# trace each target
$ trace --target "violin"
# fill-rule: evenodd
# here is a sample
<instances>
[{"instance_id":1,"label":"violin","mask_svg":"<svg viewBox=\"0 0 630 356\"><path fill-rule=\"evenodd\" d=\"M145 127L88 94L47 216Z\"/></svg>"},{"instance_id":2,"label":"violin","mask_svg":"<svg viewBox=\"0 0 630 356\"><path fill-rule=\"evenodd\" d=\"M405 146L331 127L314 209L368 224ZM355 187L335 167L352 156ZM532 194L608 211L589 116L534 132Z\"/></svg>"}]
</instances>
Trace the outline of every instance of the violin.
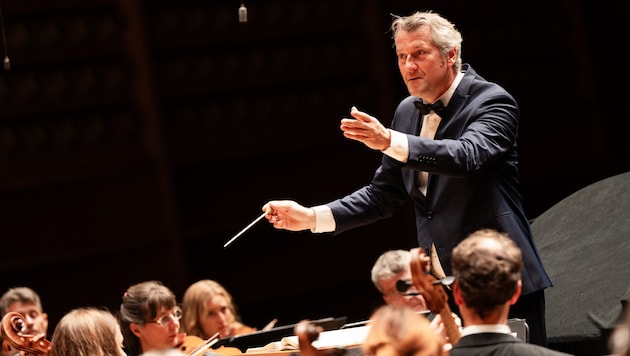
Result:
<instances>
[{"instance_id":1,"label":"violin","mask_svg":"<svg viewBox=\"0 0 630 356\"><path fill-rule=\"evenodd\" d=\"M178 346L179 350L186 354L188 356L196 356L203 355L204 352L212 347L215 343L220 340L218 331L216 334L205 340L197 336L191 335L187 335L183 336L183 340L179 347ZM221 346L217 348L212 350L211 352L217 354L226 355L238 355L242 353L240 349L233 347L229 347Z\"/></svg>"},{"instance_id":2,"label":"violin","mask_svg":"<svg viewBox=\"0 0 630 356\"><path fill-rule=\"evenodd\" d=\"M51 347L50 341L45 338L45 334L31 335L33 334L25 334L24 330L26 327L26 320L22 314L15 312L9 312L2 318L0 331L2 335L2 350L5 351L19 350L21 356L43 356L47 355Z\"/></svg>"},{"instance_id":3,"label":"violin","mask_svg":"<svg viewBox=\"0 0 630 356\"><path fill-rule=\"evenodd\" d=\"M412 256L410 264L410 268L412 273L412 279L414 286L424 298L430 311L440 315L450 342L453 346L458 342L461 336L459 329L454 319L450 308L447 302L448 297L440 280L436 279L430 272L430 259L422 249L418 248L411 249Z\"/></svg>"}]
</instances>

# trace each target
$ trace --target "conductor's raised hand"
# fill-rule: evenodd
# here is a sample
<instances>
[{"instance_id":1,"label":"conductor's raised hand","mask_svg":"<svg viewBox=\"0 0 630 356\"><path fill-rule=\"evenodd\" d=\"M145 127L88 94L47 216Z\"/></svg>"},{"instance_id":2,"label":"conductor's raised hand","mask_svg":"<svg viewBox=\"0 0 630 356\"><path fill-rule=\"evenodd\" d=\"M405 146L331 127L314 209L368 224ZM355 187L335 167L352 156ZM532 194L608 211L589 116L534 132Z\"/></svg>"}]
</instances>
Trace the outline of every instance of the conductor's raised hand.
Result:
<instances>
[{"instance_id":1,"label":"conductor's raised hand","mask_svg":"<svg viewBox=\"0 0 630 356\"><path fill-rule=\"evenodd\" d=\"M315 228L316 220L314 209L305 207L292 200L277 200L275 201L270 201L263 205L262 211L267 213L265 217L276 229L284 229L292 231L300 231Z\"/></svg>"},{"instance_id":2,"label":"conductor's raised hand","mask_svg":"<svg viewBox=\"0 0 630 356\"><path fill-rule=\"evenodd\" d=\"M375 117L371 116L364 112L360 111L354 106L351 108L350 115L354 118L342 118L340 127L345 137L354 140L361 142L370 148L376 150L385 150L390 146L391 134L389 130L378 121Z\"/></svg>"}]
</instances>

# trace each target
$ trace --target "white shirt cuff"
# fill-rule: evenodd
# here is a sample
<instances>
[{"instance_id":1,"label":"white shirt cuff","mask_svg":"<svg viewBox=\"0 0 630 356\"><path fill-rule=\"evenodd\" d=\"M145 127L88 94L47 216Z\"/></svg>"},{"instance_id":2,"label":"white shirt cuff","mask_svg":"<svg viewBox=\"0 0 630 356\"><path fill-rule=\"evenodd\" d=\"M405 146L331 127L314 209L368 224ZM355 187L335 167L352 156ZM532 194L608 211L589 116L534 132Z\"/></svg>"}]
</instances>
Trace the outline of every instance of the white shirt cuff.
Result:
<instances>
[{"instance_id":1,"label":"white shirt cuff","mask_svg":"<svg viewBox=\"0 0 630 356\"><path fill-rule=\"evenodd\" d=\"M334 217L331 210L328 206L324 205L320 205L312 207L315 213L316 221L315 228L310 230L314 233L320 233L331 232L335 230L336 226L335 222Z\"/></svg>"},{"instance_id":2,"label":"white shirt cuff","mask_svg":"<svg viewBox=\"0 0 630 356\"><path fill-rule=\"evenodd\" d=\"M407 136L406 134L393 130L389 129L391 133L390 146L385 150L381 152L403 163L407 163L409 152L409 146Z\"/></svg>"}]
</instances>

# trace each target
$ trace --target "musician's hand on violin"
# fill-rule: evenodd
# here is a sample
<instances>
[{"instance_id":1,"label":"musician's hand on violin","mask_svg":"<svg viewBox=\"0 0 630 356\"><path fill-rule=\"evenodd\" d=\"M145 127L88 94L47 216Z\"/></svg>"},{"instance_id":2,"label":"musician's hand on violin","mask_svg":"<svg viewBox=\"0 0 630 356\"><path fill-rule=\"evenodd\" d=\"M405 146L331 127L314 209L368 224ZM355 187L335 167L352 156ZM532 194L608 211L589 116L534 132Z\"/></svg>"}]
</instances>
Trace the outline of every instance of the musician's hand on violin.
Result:
<instances>
[{"instance_id":1,"label":"musician's hand on violin","mask_svg":"<svg viewBox=\"0 0 630 356\"><path fill-rule=\"evenodd\" d=\"M44 333L40 333L36 335L34 335L31 339L31 341L35 343L46 338L46 334Z\"/></svg>"},{"instance_id":2,"label":"musician's hand on violin","mask_svg":"<svg viewBox=\"0 0 630 356\"><path fill-rule=\"evenodd\" d=\"M19 356L33 356L44 355L48 353L50 351L51 347L50 343L46 340L46 334L44 333L40 333L36 335L35 335L30 338L30 342L34 344L36 344L40 342L40 341L44 341L43 346L42 344L41 348L45 348L45 354L43 349L41 349L36 353L24 351L19 351Z\"/></svg>"},{"instance_id":3,"label":"musician's hand on violin","mask_svg":"<svg viewBox=\"0 0 630 356\"><path fill-rule=\"evenodd\" d=\"M433 319L432 319L430 324L432 328L433 328L437 335L441 336L447 343L448 341L448 337L445 326L440 315L436 314Z\"/></svg>"},{"instance_id":4,"label":"musician's hand on violin","mask_svg":"<svg viewBox=\"0 0 630 356\"><path fill-rule=\"evenodd\" d=\"M446 327L443 322L442 318L440 314L436 314L434 318L431 321L430 326L435 330L437 334L444 338L447 344L450 344L450 339L448 335ZM451 312L452 317L455 323L460 331L461 333L462 323L461 318L456 314Z\"/></svg>"},{"instance_id":5,"label":"musician's hand on violin","mask_svg":"<svg viewBox=\"0 0 630 356\"><path fill-rule=\"evenodd\" d=\"M276 229L284 229L292 231L300 231L315 228L316 220L314 209L303 206L294 201L288 200L278 200L274 201L269 201L263 206L262 211L267 213L265 217Z\"/></svg>"},{"instance_id":6,"label":"musician's hand on violin","mask_svg":"<svg viewBox=\"0 0 630 356\"><path fill-rule=\"evenodd\" d=\"M46 355L50 351L51 347L50 343L46 340L46 334L44 333L40 333L36 335L35 335L30 338L30 342L34 344L41 342L39 341L43 341L37 353L32 352L28 351L21 351L19 352L19 356L31 356Z\"/></svg>"}]
</instances>

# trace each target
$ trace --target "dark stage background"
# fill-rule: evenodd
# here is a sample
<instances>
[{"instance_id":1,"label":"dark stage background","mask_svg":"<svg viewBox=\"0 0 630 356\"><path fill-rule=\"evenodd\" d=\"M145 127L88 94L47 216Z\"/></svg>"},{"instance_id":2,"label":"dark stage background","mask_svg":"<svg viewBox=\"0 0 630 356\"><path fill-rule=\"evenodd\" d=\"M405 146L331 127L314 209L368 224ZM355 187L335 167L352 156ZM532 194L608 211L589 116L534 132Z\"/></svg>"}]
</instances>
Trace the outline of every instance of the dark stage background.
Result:
<instances>
[{"instance_id":1,"label":"dark stage background","mask_svg":"<svg viewBox=\"0 0 630 356\"><path fill-rule=\"evenodd\" d=\"M334 237L279 231L261 222L227 249L222 244L260 214L263 203L270 199L291 198L307 205L323 203L368 183L381 156L341 135L338 122L353 104L388 123L398 101L407 94L397 69L388 28L392 14L406 15L415 10L433 9L453 21L463 33L463 58L483 76L506 87L521 105L520 162L523 193L528 216L533 219L570 194L601 179L630 170L625 92L615 90L626 82L625 56L618 54L629 40L619 1L548 1L246 0L249 22L238 23L240 1L64 0L2 0L2 10L11 69L0 73L0 290L19 285L31 286L41 294L53 326L64 313L78 306L95 305L116 310L127 285L158 278L181 297L187 285L201 278L215 279L231 290L246 323L260 328L275 317L281 326L307 318L347 316L349 320L364 320L381 301L370 282L369 271L376 257L386 249L415 247L413 213L410 206L390 219Z\"/></svg>"}]
</instances>

